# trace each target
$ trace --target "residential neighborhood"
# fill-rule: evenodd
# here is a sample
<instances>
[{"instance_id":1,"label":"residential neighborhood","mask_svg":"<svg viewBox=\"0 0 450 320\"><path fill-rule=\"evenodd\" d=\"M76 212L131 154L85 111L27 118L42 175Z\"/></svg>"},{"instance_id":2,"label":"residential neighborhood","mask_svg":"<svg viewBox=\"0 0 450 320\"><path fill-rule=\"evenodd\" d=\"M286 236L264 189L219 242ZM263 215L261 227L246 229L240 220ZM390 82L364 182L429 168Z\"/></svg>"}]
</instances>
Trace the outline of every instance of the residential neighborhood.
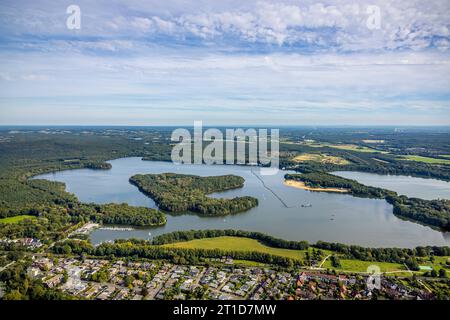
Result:
<instances>
[{"instance_id":1,"label":"residential neighborhood","mask_svg":"<svg viewBox=\"0 0 450 320\"><path fill-rule=\"evenodd\" d=\"M377 298L394 299L436 299L426 287L421 288L413 287L400 278L390 277L382 277L380 289L369 290L367 283L367 276L357 275L342 275L320 271L284 271L273 267L259 266L245 266L234 264L233 260L225 257L208 265L195 266L191 265L179 265L157 260L147 261L132 261L35 256L32 264L27 271L30 277L41 280L47 288L57 288L68 294L84 299L109 300L158 300L165 299L182 300L191 299L234 300L312 300L316 299L329 300L360 299L365 300L372 299L376 294Z\"/></svg>"},{"instance_id":2,"label":"residential neighborhood","mask_svg":"<svg viewBox=\"0 0 450 320\"><path fill-rule=\"evenodd\" d=\"M0 244L9 245L7 244L12 244L16 245L21 246L28 249L34 249L39 248L43 245L39 239L31 238L8 239L4 238L6 239L0 239Z\"/></svg>"}]
</instances>

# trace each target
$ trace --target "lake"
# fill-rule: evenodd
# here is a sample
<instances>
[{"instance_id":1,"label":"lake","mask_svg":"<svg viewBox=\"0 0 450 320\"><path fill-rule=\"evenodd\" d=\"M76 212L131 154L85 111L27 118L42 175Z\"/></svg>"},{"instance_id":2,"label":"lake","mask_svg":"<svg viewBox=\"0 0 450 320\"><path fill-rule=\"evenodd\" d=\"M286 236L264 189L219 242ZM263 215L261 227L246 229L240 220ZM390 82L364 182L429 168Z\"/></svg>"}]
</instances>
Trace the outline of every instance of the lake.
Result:
<instances>
[{"instance_id":1,"label":"lake","mask_svg":"<svg viewBox=\"0 0 450 320\"><path fill-rule=\"evenodd\" d=\"M413 247L421 245L450 245L450 234L398 218L392 214L392 206L383 200L358 198L343 194L311 192L283 185L285 171L280 171L274 176L261 176L257 167L226 165L177 165L170 162L144 161L140 158L130 157L110 161L112 170L100 170L82 169L62 171L38 176L36 178L65 182L68 190L84 202L106 203L111 202L156 208L154 201L144 195L128 181L132 175L137 174L171 172L204 176L231 174L242 176L245 180L244 188L219 193L211 196L228 198L247 195L256 197L259 201L258 207L236 215L221 217L200 217L194 214L176 215L167 215L167 225L160 227L129 230L113 230L97 229L91 235L91 239L94 244L109 240L124 238L133 238L150 239L154 236L178 230L203 229L238 229L263 232L279 238L291 240L306 240L310 242L323 241L378 247ZM310 203L311 207L301 207Z\"/></svg>"},{"instance_id":2,"label":"lake","mask_svg":"<svg viewBox=\"0 0 450 320\"><path fill-rule=\"evenodd\" d=\"M428 200L439 199L450 199L450 183L448 182L434 179L426 179L407 176L385 175L361 172L338 171L332 173L345 178L356 180L365 185L382 188L394 191L401 195L405 195L409 197L415 197Z\"/></svg>"}]
</instances>

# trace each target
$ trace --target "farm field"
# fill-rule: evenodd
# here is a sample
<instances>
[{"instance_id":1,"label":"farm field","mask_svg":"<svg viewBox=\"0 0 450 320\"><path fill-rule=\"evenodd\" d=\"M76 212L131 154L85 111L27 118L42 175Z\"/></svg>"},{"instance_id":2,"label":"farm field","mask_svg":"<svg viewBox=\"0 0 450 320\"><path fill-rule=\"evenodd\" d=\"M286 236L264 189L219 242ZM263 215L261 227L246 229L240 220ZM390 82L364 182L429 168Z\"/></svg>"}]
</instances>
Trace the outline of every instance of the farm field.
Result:
<instances>
[{"instance_id":1,"label":"farm field","mask_svg":"<svg viewBox=\"0 0 450 320\"><path fill-rule=\"evenodd\" d=\"M354 151L358 152L371 153L378 153L387 154L388 152L375 149L364 146L360 146L355 144L347 144L331 143L312 141L293 142L291 141L284 141L281 143L287 144L291 144L302 145L315 148L322 148L326 147L338 149L343 150Z\"/></svg>"},{"instance_id":2,"label":"farm field","mask_svg":"<svg viewBox=\"0 0 450 320\"><path fill-rule=\"evenodd\" d=\"M233 261L234 265L240 265L250 267L265 267L269 265L259 262L252 261L246 260L240 260L236 259Z\"/></svg>"},{"instance_id":3,"label":"farm field","mask_svg":"<svg viewBox=\"0 0 450 320\"><path fill-rule=\"evenodd\" d=\"M303 259L306 250L296 250L277 248L270 247L263 244L256 240L247 238L223 236L225 237L208 238L198 239L185 242L181 242L163 245L166 247L196 249L217 249L235 251L252 251L265 253L295 259Z\"/></svg>"},{"instance_id":4,"label":"farm field","mask_svg":"<svg viewBox=\"0 0 450 320\"><path fill-rule=\"evenodd\" d=\"M363 146L359 146L354 144L335 144L323 143L319 143L313 142L315 143L307 143L305 144L311 147L328 147L343 150L353 151L371 153L386 153L388 152L382 151L381 151L371 148Z\"/></svg>"},{"instance_id":5,"label":"farm field","mask_svg":"<svg viewBox=\"0 0 450 320\"><path fill-rule=\"evenodd\" d=\"M292 161L299 162L304 162L311 161L320 163L325 164L329 163L330 164L342 165L346 165L350 163L349 161L341 157L328 155L327 154L311 153L305 153L294 157Z\"/></svg>"},{"instance_id":6,"label":"farm field","mask_svg":"<svg viewBox=\"0 0 450 320\"><path fill-rule=\"evenodd\" d=\"M434 164L450 164L450 160L427 157L413 155L410 155L406 156L401 157L406 160L413 161L421 162L425 163Z\"/></svg>"},{"instance_id":7,"label":"farm field","mask_svg":"<svg viewBox=\"0 0 450 320\"><path fill-rule=\"evenodd\" d=\"M323 268L336 269L337 271L356 272L367 272L367 268L372 265L375 265L379 267L381 272L388 272L406 270L405 266L400 264L395 263L367 261L340 259L341 267L337 268L332 267L330 260L327 260L322 266Z\"/></svg>"}]
</instances>

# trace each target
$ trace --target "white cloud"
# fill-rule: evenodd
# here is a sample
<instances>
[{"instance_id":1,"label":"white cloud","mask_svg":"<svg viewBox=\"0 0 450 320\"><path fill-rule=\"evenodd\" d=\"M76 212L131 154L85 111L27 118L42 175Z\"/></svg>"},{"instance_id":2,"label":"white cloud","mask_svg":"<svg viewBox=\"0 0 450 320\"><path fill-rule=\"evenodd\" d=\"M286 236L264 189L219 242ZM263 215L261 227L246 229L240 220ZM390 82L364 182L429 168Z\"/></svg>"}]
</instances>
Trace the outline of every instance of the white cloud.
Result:
<instances>
[{"instance_id":1,"label":"white cloud","mask_svg":"<svg viewBox=\"0 0 450 320\"><path fill-rule=\"evenodd\" d=\"M136 17L132 19L131 23L132 27L134 27L139 31L143 32L150 31L154 24L152 20L148 18L142 17Z\"/></svg>"},{"instance_id":2,"label":"white cloud","mask_svg":"<svg viewBox=\"0 0 450 320\"><path fill-rule=\"evenodd\" d=\"M48 76L44 75L34 74L25 74L21 76L21 79L28 81L41 81L48 80Z\"/></svg>"},{"instance_id":3,"label":"white cloud","mask_svg":"<svg viewBox=\"0 0 450 320\"><path fill-rule=\"evenodd\" d=\"M446 1L369 1L381 7L381 30L371 30L366 27L366 3L343 0L303 1L212 1L200 0L190 3L181 0L161 1L78 1L82 14L82 29L74 33L65 28L66 9L55 5L52 1L39 0L33 1L3 1L0 5L0 34L4 40L0 44L0 112L11 122L30 108L41 110L43 119L56 109L54 117L64 118L64 110L79 110L81 115L97 116L111 107L111 117L127 119L140 113L146 116L157 113L160 119L174 117L185 119L196 116L226 120L235 115L242 121L267 117L287 122L307 117L311 119L347 117L348 122L369 115L379 120L383 111L391 121L422 118L428 121L450 122L450 51L450 3Z\"/></svg>"},{"instance_id":4,"label":"white cloud","mask_svg":"<svg viewBox=\"0 0 450 320\"><path fill-rule=\"evenodd\" d=\"M100 1L96 2L79 0L82 14L82 28L78 34L82 36L115 38L128 37L151 41L155 35L173 36L179 41L193 36L209 41L213 40L217 46L226 38L228 44L231 40L251 44L255 42L280 46L298 46L309 45L311 50L315 45L321 50L333 50L350 51L407 49L420 50L435 45L441 50L448 50L438 43L449 40L450 16L450 1L438 0L425 2L418 0L403 2L392 0L371 0L356 2L348 0L298 1L283 0L273 1L197 1L190 3L174 0L164 2L154 1L139 2L129 1L125 4L119 1ZM74 35L64 27L66 15L64 9L43 0L37 0L32 5L24 1L5 1L5 5L0 5L0 18L5 35L32 34L67 36ZM368 5L380 6L381 14L381 28L377 30L369 30L366 25L369 16L366 11Z\"/></svg>"}]
</instances>

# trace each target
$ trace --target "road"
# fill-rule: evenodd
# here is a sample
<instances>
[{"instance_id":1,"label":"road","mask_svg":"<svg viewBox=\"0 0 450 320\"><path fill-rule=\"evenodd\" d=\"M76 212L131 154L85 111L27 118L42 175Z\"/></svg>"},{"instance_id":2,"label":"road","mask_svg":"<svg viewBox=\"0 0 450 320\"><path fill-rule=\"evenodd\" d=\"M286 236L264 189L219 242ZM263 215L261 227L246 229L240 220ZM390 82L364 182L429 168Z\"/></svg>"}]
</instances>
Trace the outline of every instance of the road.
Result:
<instances>
[{"instance_id":1,"label":"road","mask_svg":"<svg viewBox=\"0 0 450 320\"><path fill-rule=\"evenodd\" d=\"M15 261L13 261L3 267L0 268L0 272L1 272L12 265L13 265L17 262Z\"/></svg>"},{"instance_id":2,"label":"road","mask_svg":"<svg viewBox=\"0 0 450 320\"><path fill-rule=\"evenodd\" d=\"M329 257L331 257L331 253L330 255L326 256L319 266L320 269L322 266Z\"/></svg>"}]
</instances>

